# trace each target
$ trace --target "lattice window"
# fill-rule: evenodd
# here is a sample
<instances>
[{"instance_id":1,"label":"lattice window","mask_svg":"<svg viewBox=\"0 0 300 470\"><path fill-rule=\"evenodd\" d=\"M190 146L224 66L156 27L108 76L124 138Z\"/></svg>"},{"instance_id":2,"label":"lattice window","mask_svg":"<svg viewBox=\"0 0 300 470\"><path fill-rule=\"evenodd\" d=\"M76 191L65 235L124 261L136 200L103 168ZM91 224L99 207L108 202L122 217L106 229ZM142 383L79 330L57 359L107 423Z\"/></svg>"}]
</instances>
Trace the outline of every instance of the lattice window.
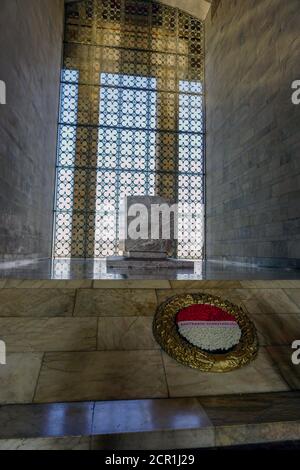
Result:
<instances>
[{"instance_id":1,"label":"lattice window","mask_svg":"<svg viewBox=\"0 0 300 470\"><path fill-rule=\"evenodd\" d=\"M67 5L63 69L61 79L61 95L58 140L57 176L55 215L54 257L101 258L119 253L119 212L121 198L126 195L161 195L185 209L179 220L179 236L176 256L183 258L202 258L204 242L204 150L203 59L203 23L179 10L150 1L110 0L83 0Z\"/></svg>"}]
</instances>

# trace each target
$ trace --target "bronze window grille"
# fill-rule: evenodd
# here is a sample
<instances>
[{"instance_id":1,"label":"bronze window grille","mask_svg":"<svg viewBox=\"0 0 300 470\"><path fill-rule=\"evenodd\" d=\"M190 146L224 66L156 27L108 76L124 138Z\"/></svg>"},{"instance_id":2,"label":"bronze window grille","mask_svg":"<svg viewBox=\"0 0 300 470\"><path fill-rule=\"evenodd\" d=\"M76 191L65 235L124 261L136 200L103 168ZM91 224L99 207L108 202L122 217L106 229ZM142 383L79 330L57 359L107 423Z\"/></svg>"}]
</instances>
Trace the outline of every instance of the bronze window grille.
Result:
<instances>
[{"instance_id":1,"label":"bronze window grille","mask_svg":"<svg viewBox=\"0 0 300 470\"><path fill-rule=\"evenodd\" d=\"M152 1L120 0L82 0L66 5L65 39L61 84L56 180L56 196L54 214L54 258L99 258L119 254L119 208L122 197L129 195L161 195L173 202L189 206L190 216L179 217L179 230L176 256L180 258L202 259L203 255L204 237L204 78L203 22L177 9Z\"/></svg>"}]
</instances>

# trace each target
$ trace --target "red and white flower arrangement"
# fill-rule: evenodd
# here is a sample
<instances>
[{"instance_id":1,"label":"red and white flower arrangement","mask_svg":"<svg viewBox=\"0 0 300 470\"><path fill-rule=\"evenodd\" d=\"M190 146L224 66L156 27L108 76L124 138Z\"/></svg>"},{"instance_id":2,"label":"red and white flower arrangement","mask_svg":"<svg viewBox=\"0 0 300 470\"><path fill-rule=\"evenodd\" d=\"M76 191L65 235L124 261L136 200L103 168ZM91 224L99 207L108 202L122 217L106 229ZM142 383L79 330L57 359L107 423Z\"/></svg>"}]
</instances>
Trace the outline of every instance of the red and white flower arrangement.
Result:
<instances>
[{"instance_id":1,"label":"red and white flower arrangement","mask_svg":"<svg viewBox=\"0 0 300 470\"><path fill-rule=\"evenodd\" d=\"M193 304L179 311L177 315L176 320L179 332L187 341L203 350L211 352L216 351L222 351L226 352L239 343L242 335L241 330L234 316L223 309L207 304Z\"/></svg>"}]
</instances>

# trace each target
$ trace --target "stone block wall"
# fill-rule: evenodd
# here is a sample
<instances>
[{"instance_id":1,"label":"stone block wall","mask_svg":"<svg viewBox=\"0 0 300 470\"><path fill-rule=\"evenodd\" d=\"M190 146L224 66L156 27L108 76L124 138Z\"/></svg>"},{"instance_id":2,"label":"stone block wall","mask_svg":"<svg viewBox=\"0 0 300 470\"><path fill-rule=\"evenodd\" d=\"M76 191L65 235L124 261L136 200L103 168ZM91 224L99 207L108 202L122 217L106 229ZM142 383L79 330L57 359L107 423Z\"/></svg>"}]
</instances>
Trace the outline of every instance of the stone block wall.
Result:
<instances>
[{"instance_id":1,"label":"stone block wall","mask_svg":"<svg viewBox=\"0 0 300 470\"><path fill-rule=\"evenodd\" d=\"M59 90L59 81L62 47L64 4L63 0L1 0L0 23L0 79L6 83L7 91L7 104L0 107L0 260L9 260L45 257L49 257L51 252L53 206Z\"/></svg>"},{"instance_id":2,"label":"stone block wall","mask_svg":"<svg viewBox=\"0 0 300 470\"><path fill-rule=\"evenodd\" d=\"M206 22L207 157L207 258L213 260L244 262L268 266L300 267L300 106L293 105L291 99L292 92L291 85L294 80L300 79L300 64L299 60L300 44L299 26L300 22L300 0L222 0L214 16L208 15Z\"/></svg>"}]
</instances>

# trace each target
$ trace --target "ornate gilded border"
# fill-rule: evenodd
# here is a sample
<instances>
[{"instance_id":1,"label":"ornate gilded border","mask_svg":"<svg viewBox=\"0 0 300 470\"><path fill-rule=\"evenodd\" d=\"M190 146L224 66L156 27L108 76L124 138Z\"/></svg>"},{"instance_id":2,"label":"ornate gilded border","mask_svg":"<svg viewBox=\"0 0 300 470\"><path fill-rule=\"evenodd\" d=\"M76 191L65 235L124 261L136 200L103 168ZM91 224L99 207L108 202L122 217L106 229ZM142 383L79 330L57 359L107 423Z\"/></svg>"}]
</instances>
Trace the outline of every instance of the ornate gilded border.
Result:
<instances>
[{"instance_id":1,"label":"ornate gilded border","mask_svg":"<svg viewBox=\"0 0 300 470\"><path fill-rule=\"evenodd\" d=\"M206 372L228 372L243 367L253 360L257 357L258 347L258 341L255 327L248 317L240 307L218 297L207 294L187 294L189 293L172 297L159 306L155 315L153 325L153 333L156 340L167 354L182 364ZM176 315L182 309L192 304L203 304L203 303L212 305L226 310L235 317L238 324L242 332L242 336L239 344L234 349L227 353L217 355L206 352L191 344L180 335L176 323Z\"/></svg>"}]
</instances>

